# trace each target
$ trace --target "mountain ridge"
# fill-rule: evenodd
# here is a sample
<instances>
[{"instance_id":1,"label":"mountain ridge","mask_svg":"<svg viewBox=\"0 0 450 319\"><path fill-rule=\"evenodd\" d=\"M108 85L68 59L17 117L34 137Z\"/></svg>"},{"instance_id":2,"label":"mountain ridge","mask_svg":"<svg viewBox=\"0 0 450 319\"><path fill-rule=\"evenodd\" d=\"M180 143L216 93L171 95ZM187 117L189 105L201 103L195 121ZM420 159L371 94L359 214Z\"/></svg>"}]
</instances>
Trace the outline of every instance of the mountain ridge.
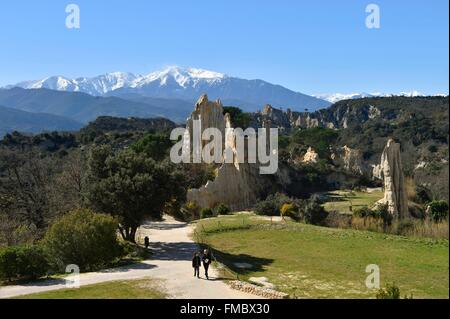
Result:
<instances>
[{"instance_id":1,"label":"mountain ridge","mask_svg":"<svg viewBox=\"0 0 450 319\"><path fill-rule=\"evenodd\" d=\"M241 101L237 106L246 111L254 111L255 106L262 108L265 104L269 104L282 107L289 107L295 110L302 110L306 108L314 110L330 106L330 102L288 89L280 85L273 84L259 79L248 80L230 76L223 73L194 68L169 67L163 70L150 73L146 75L137 75L132 73L118 72L109 73L95 77L88 78L84 77L73 79L61 76L56 76L34 81L27 81L7 86L6 88L20 87L26 89L39 89L43 88L52 90L85 93L95 96L120 96L126 94L137 94L151 98L181 99L194 104L199 96L205 93L213 99Z\"/></svg>"},{"instance_id":2,"label":"mountain ridge","mask_svg":"<svg viewBox=\"0 0 450 319\"><path fill-rule=\"evenodd\" d=\"M5 134L17 131L25 133L39 133L45 131L76 131L82 128L83 124L62 116L45 113L38 113L28 112L0 105L0 116L1 120L0 133L0 138L4 136Z\"/></svg>"}]
</instances>

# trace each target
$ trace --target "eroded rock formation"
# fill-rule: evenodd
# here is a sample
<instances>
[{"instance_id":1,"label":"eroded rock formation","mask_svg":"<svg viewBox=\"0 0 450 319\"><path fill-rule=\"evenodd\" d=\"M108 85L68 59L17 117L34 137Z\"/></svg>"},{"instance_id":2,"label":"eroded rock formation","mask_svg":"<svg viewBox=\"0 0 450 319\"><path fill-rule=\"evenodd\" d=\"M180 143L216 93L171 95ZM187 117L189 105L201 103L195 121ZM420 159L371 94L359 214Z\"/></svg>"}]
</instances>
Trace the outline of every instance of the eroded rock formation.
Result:
<instances>
[{"instance_id":1,"label":"eroded rock formation","mask_svg":"<svg viewBox=\"0 0 450 319\"><path fill-rule=\"evenodd\" d=\"M359 150L350 148L346 145L334 151L331 156L332 161L335 165L339 165L349 172L358 175L366 175L370 177L371 173L367 166L367 163L364 161L362 152Z\"/></svg>"},{"instance_id":2,"label":"eroded rock formation","mask_svg":"<svg viewBox=\"0 0 450 319\"><path fill-rule=\"evenodd\" d=\"M319 160L319 154L311 147L309 147L307 151L303 157L303 163L317 163Z\"/></svg>"},{"instance_id":3,"label":"eroded rock formation","mask_svg":"<svg viewBox=\"0 0 450 319\"><path fill-rule=\"evenodd\" d=\"M260 175L259 165L246 163L238 163L236 144L236 137L233 130L224 130L231 127L229 114L223 115L223 109L220 101L214 102L209 102L206 94L198 100L194 111L187 122L187 131L192 132L193 120L201 120L202 132L205 128L216 127L223 133L224 139L224 149L230 149L233 155L233 159L232 163L224 163L219 167L215 181L210 181L205 185L198 189L192 189L188 191L187 200L196 203L199 207L206 208L213 208L222 202L234 210L247 208L252 206L256 202L258 198L263 197L274 188L273 176ZM281 175L278 180L285 181L286 177ZM269 121L266 125L270 125Z\"/></svg>"},{"instance_id":4,"label":"eroded rock formation","mask_svg":"<svg viewBox=\"0 0 450 319\"><path fill-rule=\"evenodd\" d=\"M400 145L393 140L389 139L381 157L381 162L380 164L381 172L384 182L384 192L385 190L384 198L379 203L388 205L388 211L396 218L400 218L400 219L408 217L408 202L406 192L403 172L400 154Z\"/></svg>"}]
</instances>

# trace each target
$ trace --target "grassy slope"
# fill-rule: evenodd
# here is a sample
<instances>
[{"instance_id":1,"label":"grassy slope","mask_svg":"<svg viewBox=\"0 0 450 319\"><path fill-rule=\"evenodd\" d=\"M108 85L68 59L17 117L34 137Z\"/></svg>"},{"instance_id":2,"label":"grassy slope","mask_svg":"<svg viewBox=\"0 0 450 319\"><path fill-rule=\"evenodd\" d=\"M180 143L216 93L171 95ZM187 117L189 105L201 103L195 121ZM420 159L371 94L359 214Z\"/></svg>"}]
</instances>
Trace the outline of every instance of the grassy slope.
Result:
<instances>
[{"instance_id":1,"label":"grassy slope","mask_svg":"<svg viewBox=\"0 0 450 319\"><path fill-rule=\"evenodd\" d=\"M321 298L363 298L374 297L375 292L366 288L364 283L366 278L365 267L370 264L377 264L381 268L381 285L394 282L400 287L402 295L413 293L415 298L448 298L449 286L449 259L448 240L415 239L361 231L323 228L309 225L290 223L283 226L267 224L261 227L264 222L238 217L220 218L222 231L217 231L218 225L216 219L203 221L205 241L219 251L215 254L219 260L245 277L256 276L265 276L281 290L298 297ZM254 269L242 270L232 265L237 262L244 262L254 265ZM247 227L256 223L261 225L258 227ZM230 231L224 231L225 228L237 228Z\"/></svg>"},{"instance_id":2,"label":"grassy slope","mask_svg":"<svg viewBox=\"0 0 450 319\"><path fill-rule=\"evenodd\" d=\"M58 290L23 296L19 299L162 299L167 297L162 291L162 290L154 280L146 279L140 279L142 280L115 281L83 286L78 289L66 289Z\"/></svg>"},{"instance_id":3,"label":"grassy slope","mask_svg":"<svg viewBox=\"0 0 450 319\"><path fill-rule=\"evenodd\" d=\"M371 192L349 191L334 191L327 194L330 199L324 206L327 211L336 211L342 213L350 214L351 213L349 208L351 204L354 210L366 206L370 207L376 203L379 200L383 198L384 194L381 190L375 190Z\"/></svg>"}]
</instances>

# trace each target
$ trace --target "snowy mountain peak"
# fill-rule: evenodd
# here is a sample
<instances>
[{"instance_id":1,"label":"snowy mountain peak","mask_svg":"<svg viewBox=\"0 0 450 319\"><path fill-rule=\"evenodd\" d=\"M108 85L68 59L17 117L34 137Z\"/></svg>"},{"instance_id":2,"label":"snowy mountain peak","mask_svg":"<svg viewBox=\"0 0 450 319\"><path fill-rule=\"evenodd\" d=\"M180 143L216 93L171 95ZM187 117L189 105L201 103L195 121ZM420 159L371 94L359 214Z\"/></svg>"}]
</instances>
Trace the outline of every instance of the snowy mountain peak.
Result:
<instances>
[{"instance_id":1,"label":"snowy mountain peak","mask_svg":"<svg viewBox=\"0 0 450 319\"><path fill-rule=\"evenodd\" d=\"M353 93L345 94L341 93L327 94L323 94L313 95L316 97L330 102L335 103L342 100L355 99L371 97L390 97L395 96L414 97L425 96L421 92L414 90L409 92L402 92L395 94L389 94L377 92L373 93Z\"/></svg>"},{"instance_id":2,"label":"snowy mountain peak","mask_svg":"<svg viewBox=\"0 0 450 319\"><path fill-rule=\"evenodd\" d=\"M148 84L154 82L159 82L160 86L168 85L172 81L180 86L184 88L190 85L196 86L198 82L203 81L210 83L221 80L227 76L221 73L201 69L191 68L182 68L175 66L170 66L161 71L153 72L139 79L133 83L132 87L140 87Z\"/></svg>"},{"instance_id":3,"label":"snowy mountain peak","mask_svg":"<svg viewBox=\"0 0 450 319\"><path fill-rule=\"evenodd\" d=\"M246 111L254 111L266 104L270 104L276 107L288 107L294 110L302 110L306 108L313 110L329 106L329 102L312 97L308 95L290 90L280 85L276 85L260 80L248 80L230 76L225 74L199 68L171 66L145 75L139 75L131 73L117 72L108 73L94 77L81 77L72 79L59 76L47 78L42 80L23 82L6 88L19 87L26 89L37 89L44 88L59 91L86 93L93 96L113 96L128 99L142 103L146 103L152 99L160 99L151 103L162 104L161 99L169 100L174 99L195 103L199 96L206 93L212 99L220 98L225 103L239 107Z\"/></svg>"},{"instance_id":4,"label":"snowy mountain peak","mask_svg":"<svg viewBox=\"0 0 450 319\"><path fill-rule=\"evenodd\" d=\"M123 88L139 88L149 84L156 84L160 86L174 85L183 88L190 86L195 87L201 82L208 84L219 82L227 76L224 74L208 70L193 68L183 68L175 66L171 66L159 71L153 72L143 76L125 72L113 72L90 78L84 77L73 79L60 76L49 77L41 80L21 82L15 85L26 89L36 89L45 88L53 90L80 92L84 92L93 95L103 95L115 90Z\"/></svg>"}]
</instances>

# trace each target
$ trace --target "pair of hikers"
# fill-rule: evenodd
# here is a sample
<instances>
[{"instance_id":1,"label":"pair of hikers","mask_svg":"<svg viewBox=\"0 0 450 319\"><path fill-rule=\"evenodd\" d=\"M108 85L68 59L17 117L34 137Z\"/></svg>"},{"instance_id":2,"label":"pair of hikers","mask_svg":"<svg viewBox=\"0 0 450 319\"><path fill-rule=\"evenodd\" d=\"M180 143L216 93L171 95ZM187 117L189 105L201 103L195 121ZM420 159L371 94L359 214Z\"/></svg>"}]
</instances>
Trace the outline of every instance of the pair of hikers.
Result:
<instances>
[{"instance_id":1,"label":"pair of hikers","mask_svg":"<svg viewBox=\"0 0 450 319\"><path fill-rule=\"evenodd\" d=\"M209 279L208 271L211 263L211 255L208 249L205 249L201 255L199 251L198 251L194 253L192 260L192 266L194 269L194 277L200 278L200 268L203 263L206 278Z\"/></svg>"}]
</instances>

